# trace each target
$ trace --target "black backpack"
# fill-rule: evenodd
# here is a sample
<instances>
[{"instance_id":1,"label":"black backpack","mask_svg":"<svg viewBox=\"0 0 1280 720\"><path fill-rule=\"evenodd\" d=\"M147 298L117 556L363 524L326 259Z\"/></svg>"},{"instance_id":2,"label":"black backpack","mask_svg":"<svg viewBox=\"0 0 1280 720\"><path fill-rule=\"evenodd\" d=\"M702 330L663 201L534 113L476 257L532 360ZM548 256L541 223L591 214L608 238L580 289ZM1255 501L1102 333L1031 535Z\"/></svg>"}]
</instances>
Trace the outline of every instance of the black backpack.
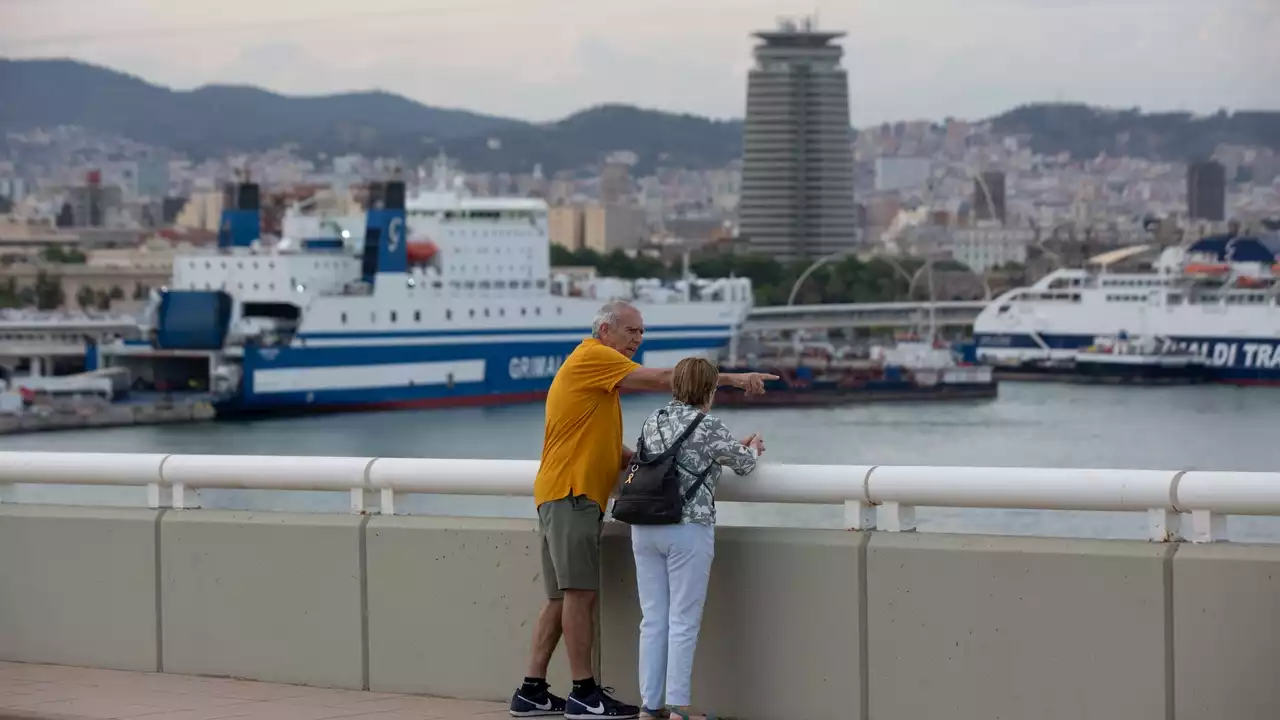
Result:
<instances>
[{"instance_id":1,"label":"black backpack","mask_svg":"<svg viewBox=\"0 0 1280 720\"><path fill-rule=\"evenodd\" d=\"M663 453L645 461L644 439L642 434L612 511L613 519L633 525L667 525L680 523L684 507L702 486L714 463L699 475L687 492L680 493L679 467L676 461L677 455L683 443L705 417L700 412L677 439Z\"/></svg>"}]
</instances>

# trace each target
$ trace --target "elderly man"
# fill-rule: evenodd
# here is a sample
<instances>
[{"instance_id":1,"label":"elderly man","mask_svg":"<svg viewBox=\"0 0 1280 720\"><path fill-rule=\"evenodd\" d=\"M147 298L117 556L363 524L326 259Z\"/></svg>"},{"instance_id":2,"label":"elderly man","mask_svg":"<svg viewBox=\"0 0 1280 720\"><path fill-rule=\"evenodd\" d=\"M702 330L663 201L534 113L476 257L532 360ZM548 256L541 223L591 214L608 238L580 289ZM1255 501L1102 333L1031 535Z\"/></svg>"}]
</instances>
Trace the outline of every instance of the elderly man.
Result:
<instances>
[{"instance_id":1,"label":"elderly man","mask_svg":"<svg viewBox=\"0 0 1280 720\"><path fill-rule=\"evenodd\" d=\"M612 302L600 309L593 323L592 334L569 355L559 369L547 396L544 444L534 490L538 511L542 574L548 600L537 621L526 679L513 695L510 712L517 717L562 715L566 718L637 718L640 708L617 701L595 682L591 662L594 633L593 610L598 590L600 539L603 513L621 470L633 452L622 444L623 425L619 397L619 389L669 391L672 369L645 368L632 360L644 337L642 313L626 302ZM574 684L567 700L551 694L545 678L548 664L563 633ZM777 376L757 373L720 374L719 384L736 386L752 394L764 393L763 382Z\"/></svg>"}]
</instances>

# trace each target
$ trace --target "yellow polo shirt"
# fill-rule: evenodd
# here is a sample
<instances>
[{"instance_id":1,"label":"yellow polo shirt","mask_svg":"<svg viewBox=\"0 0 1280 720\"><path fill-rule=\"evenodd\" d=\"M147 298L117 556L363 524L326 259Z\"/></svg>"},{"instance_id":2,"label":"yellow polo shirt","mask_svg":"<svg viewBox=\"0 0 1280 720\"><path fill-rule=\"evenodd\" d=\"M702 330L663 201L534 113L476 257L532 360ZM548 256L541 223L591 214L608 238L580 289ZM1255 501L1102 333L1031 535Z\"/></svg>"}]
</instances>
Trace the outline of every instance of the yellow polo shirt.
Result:
<instances>
[{"instance_id":1,"label":"yellow polo shirt","mask_svg":"<svg viewBox=\"0 0 1280 720\"><path fill-rule=\"evenodd\" d=\"M581 494L589 497L604 509L620 472L623 425L619 396L619 383L640 365L594 338L587 338L569 355L556 373L547 397L544 442L540 466L534 485L535 504Z\"/></svg>"}]
</instances>

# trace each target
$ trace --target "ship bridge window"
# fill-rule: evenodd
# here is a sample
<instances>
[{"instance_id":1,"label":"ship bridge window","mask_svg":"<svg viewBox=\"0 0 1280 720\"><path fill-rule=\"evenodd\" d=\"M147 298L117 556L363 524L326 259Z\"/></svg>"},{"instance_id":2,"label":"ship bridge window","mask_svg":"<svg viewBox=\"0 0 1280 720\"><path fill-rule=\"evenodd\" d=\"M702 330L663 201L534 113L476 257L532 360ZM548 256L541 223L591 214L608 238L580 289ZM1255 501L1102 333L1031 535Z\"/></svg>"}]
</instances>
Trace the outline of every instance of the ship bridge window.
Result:
<instances>
[{"instance_id":1,"label":"ship bridge window","mask_svg":"<svg viewBox=\"0 0 1280 720\"><path fill-rule=\"evenodd\" d=\"M446 309L445 314L445 319L447 320L451 320L452 318L452 310L450 309Z\"/></svg>"},{"instance_id":2,"label":"ship bridge window","mask_svg":"<svg viewBox=\"0 0 1280 720\"><path fill-rule=\"evenodd\" d=\"M342 324L346 324L348 322L348 318L347 315L345 312L341 313L340 320Z\"/></svg>"},{"instance_id":3,"label":"ship bridge window","mask_svg":"<svg viewBox=\"0 0 1280 720\"><path fill-rule=\"evenodd\" d=\"M396 311L390 311L390 322L394 324L398 321L398 315Z\"/></svg>"}]
</instances>

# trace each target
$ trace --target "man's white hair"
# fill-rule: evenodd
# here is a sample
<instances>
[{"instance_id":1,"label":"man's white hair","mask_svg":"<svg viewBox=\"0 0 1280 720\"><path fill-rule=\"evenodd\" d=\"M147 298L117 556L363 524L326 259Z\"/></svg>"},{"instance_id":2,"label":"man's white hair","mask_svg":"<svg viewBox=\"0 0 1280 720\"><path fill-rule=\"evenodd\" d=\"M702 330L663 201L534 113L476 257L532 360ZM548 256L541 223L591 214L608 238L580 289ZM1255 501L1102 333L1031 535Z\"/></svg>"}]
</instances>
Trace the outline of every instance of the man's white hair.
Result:
<instances>
[{"instance_id":1,"label":"man's white hair","mask_svg":"<svg viewBox=\"0 0 1280 720\"><path fill-rule=\"evenodd\" d=\"M600 337L601 326L608 324L611 328L617 326L619 316L627 309L634 309L632 305L625 301L618 300L612 301L602 306L595 316L592 325L592 337L599 339Z\"/></svg>"}]
</instances>

